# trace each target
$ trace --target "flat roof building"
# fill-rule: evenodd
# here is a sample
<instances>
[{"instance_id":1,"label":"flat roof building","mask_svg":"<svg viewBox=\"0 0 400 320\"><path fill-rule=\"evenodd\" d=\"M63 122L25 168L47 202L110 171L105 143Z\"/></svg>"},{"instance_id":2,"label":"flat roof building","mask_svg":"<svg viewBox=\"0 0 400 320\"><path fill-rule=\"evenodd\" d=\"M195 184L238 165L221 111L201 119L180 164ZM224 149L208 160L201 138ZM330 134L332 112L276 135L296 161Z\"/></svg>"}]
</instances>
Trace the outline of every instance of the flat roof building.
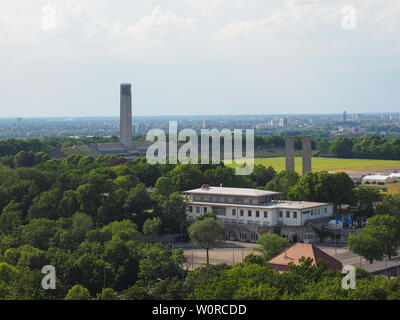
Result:
<instances>
[{"instance_id":1,"label":"flat roof building","mask_svg":"<svg viewBox=\"0 0 400 320\"><path fill-rule=\"evenodd\" d=\"M187 220L192 221L196 220L203 214L209 212L213 212L222 223L239 224L265 226L302 226L308 221L320 218L327 218L333 215L333 205L329 203L281 200L282 193L278 192L247 188L234 188L202 186L204 187L183 192L188 195Z\"/></svg>"}]
</instances>

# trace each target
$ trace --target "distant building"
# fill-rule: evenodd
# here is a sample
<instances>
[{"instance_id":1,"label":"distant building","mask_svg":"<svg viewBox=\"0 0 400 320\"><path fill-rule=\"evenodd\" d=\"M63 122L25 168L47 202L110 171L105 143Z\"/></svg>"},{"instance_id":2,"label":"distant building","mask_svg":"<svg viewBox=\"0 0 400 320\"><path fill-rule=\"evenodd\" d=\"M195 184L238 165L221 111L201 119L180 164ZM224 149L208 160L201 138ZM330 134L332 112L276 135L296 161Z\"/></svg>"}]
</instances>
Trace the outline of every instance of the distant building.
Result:
<instances>
[{"instance_id":1,"label":"distant building","mask_svg":"<svg viewBox=\"0 0 400 320\"><path fill-rule=\"evenodd\" d=\"M342 263L338 260L331 256L315 246L311 244L300 243L296 243L291 247L287 249L281 253L277 256L268 261L272 268L280 272L280 273L289 271L288 263L292 263L295 265L300 265L299 261L302 257L306 258L310 258L313 260L312 265L316 265L318 260L322 260L328 264L328 269L341 271L343 267Z\"/></svg>"},{"instance_id":2,"label":"distant building","mask_svg":"<svg viewBox=\"0 0 400 320\"><path fill-rule=\"evenodd\" d=\"M347 115L346 111L343 112L343 116L342 120L343 122L347 122Z\"/></svg>"},{"instance_id":3,"label":"distant building","mask_svg":"<svg viewBox=\"0 0 400 320\"><path fill-rule=\"evenodd\" d=\"M281 118L279 124L280 122L280 127L287 127L288 125L288 118Z\"/></svg>"},{"instance_id":4,"label":"distant building","mask_svg":"<svg viewBox=\"0 0 400 320\"><path fill-rule=\"evenodd\" d=\"M16 126L18 129L22 128L23 124L23 118L19 117L16 119Z\"/></svg>"},{"instance_id":5,"label":"distant building","mask_svg":"<svg viewBox=\"0 0 400 320\"><path fill-rule=\"evenodd\" d=\"M257 240L259 234L267 230L260 227L271 227L280 226L290 228L281 232L290 235L290 240L301 241L309 238L308 233L314 235L311 227L301 234L304 231L303 226L314 220L323 219L327 219L333 215L333 205L328 203L311 202L303 201L290 201L280 200L282 194L279 192L245 188L211 187L205 184L201 188L185 191L183 192L188 196L187 221L195 221L202 215L208 212L213 212L221 222L227 225L227 236L232 240L249 241L253 241Z\"/></svg>"},{"instance_id":6,"label":"distant building","mask_svg":"<svg viewBox=\"0 0 400 320\"><path fill-rule=\"evenodd\" d=\"M110 143L94 143L89 145L98 155L115 155L121 157L129 158L133 159L139 157L144 157L148 148L151 144L150 142L132 142L132 135L133 130L132 119L132 107L131 84L121 84L120 89L120 142Z\"/></svg>"},{"instance_id":7,"label":"distant building","mask_svg":"<svg viewBox=\"0 0 400 320\"><path fill-rule=\"evenodd\" d=\"M378 175L368 175L364 177L363 176L362 182L366 183L366 182L375 184L376 183L391 183L397 180L396 179L394 176L377 174Z\"/></svg>"},{"instance_id":8,"label":"distant building","mask_svg":"<svg viewBox=\"0 0 400 320\"><path fill-rule=\"evenodd\" d=\"M392 173L388 176L391 178L395 181L400 181L400 173Z\"/></svg>"}]
</instances>

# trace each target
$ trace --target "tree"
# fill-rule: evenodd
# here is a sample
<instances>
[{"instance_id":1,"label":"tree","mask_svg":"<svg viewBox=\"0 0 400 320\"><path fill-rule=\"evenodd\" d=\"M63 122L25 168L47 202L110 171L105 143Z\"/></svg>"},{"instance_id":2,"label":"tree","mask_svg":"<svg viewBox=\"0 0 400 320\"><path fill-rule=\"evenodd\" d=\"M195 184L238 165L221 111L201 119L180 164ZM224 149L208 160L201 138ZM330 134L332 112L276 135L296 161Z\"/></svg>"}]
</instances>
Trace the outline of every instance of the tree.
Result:
<instances>
[{"instance_id":1,"label":"tree","mask_svg":"<svg viewBox=\"0 0 400 320\"><path fill-rule=\"evenodd\" d=\"M343 172L331 174L327 172L308 172L303 176L302 176L294 187L289 191L289 197L291 200L295 200L329 202L334 202L339 208L339 212L343 203L352 204L355 198L354 191L354 183L348 175Z\"/></svg>"},{"instance_id":2,"label":"tree","mask_svg":"<svg viewBox=\"0 0 400 320\"><path fill-rule=\"evenodd\" d=\"M92 298L88 289L87 289L81 285L78 284L78 285L73 286L68 292L65 298L65 300L91 300Z\"/></svg>"},{"instance_id":3,"label":"tree","mask_svg":"<svg viewBox=\"0 0 400 320\"><path fill-rule=\"evenodd\" d=\"M181 191L188 190L200 187L203 181L203 177L202 173L199 168L195 165L191 164L179 164L169 174L174 185L176 186L177 190Z\"/></svg>"},{"instance_id":4,"label":"tree","mask_svg":"<svg viewBox=\"0 0 400 320\"><path fill-rule=\"evenodd\" d=\"M55 219L58 214L58 207L60 196L60 194L58 190L53 189L42 193L33 199L33 202L29 209L28 214L28 220L36 219L38 218L42 218Z\"/></svg>"},{"instance_id":5,"label":"tree","mask_svg":"<svg viewBox=\"0 0 400 320\"><path fill-rule=\"evenodd\" d=\"M261 235L260 235L256 243L261 245L261 247L260 248L256 248L256 250L261 252L265 260L267 261L271 259L279 254L283 251L291 246L291 243L287 239L276 234L266 233Z\"/></svg>"},{"instance_id":6,"label":"tree","mask_svg":"<svg viewBox=\"0 0 400 320\"><path fill-rule=\"evenodd\" d=\"M22 225L23 219L23 212L20 204L16 203L12 200L3 210L2 214L0 216L0 232L7 233L5 234L10 233L15 230L21 225Z\"/></svg>"},{"instance_id":7,"label":"tree","mask_svg":"<svg viewBox=\"0 0 400 320\"><path fill-rule=\"evenodd\" d=\"M118 295L119 294L112 289L110 288L103 288L101 294L98 294L97 300L119 300Z\"/></svg>"},{"instance_id":8,"label":"tree","mask_svg":"<svg viewBox=\"0 0 400 320\"><path fill-rule=\"evenodd\" d=\"M22 227L22 231L21 236L23 243L32 245L32 246L43 250L49 248L50 238L53 237L56 231L56 225L55 221L44 218L34 219L28 224Z\"/></svg>"},{"instance_id":9,"label":"tree","mask_svg":"<svg viewBox=\"0 0 400 320\"><path fill-rule=\"evenodd\" d=\"M88 215L84 213L75 213L72 217L72 228L71 233L74 240L78 243L82 242L85 237L86 233L92 229L93 227L93 219Z\"/></svg>"},{"instance_id":10,"label":"tree","mask_svg":"<svg viewBox=\"0 0 400 320\"><path fill-rule=\"evenodd\" d=\"M35 166L36 162L35 155L33 152L20 152L15 156L16 162L16 167L31 167Z\"/></svg>"},{"instance_id":11,"label":"tree","mask_svg":"<svg viewBox=\"0 0 400 320\"><path fill-rule=\"evenodd\" d=\"M397 195L389 195L385 196L383 200L379 203L378 204L376 210L378 214L387 214L391 215L400 219L400 194L395 194Z\"/></svg>"},{"instance_id":12,"label":"tree","mask_svg":"<svg viewBox=\"0 0 400 320\"><path fill-rule=\"evenodd\" d=\"M76 191L78 201L80 208L81 211L93 216L96 214L101 202L101 198L100 194L95 186L91 184L85 184L80 186L79 186Z\"/></svg>"},{"instance_id":13,"label":"tree","mask_svg":"<svg viewBox=\"0 0 400 320\"><path fill-rule=\"evenodd\" d=\"M365 228L360 232L349 237L348 240L349 249L354 252L364 257L372 263L375 260L382 260L384 256L388 255L390 259L395 253L399 243L400 235L400 225L398 220L394 217L387 215L378 215L369 219Z\"/></svg>"},{"instance_id":14,"label":"tree","mask_svg":"<svg viewBox=\"0 0 400 320\"><path fill-rule=\"evenodd\" d=\"M330 152L336 157L344 158L347 157L352 157L353 153L352 154L353 148L353 143L351 139L342 136L334 141L332 143L330 147Z\"/></svg>"},{"instance_id":15,"label":"tree","mask_svg":"<svg viewBox=\"0 0 400 320\"><path fill-rule=\"evenodd\" d=\"M143 217L144 210L149 208L153 205L150 197L146 189L145 184L141 183L136 186L136 187L131 189L125 202L124 208L127 213L127 217L134 215L135 217L135 222L141 227L144 222L144 215Z\"/></svg>"},{"instance_id":16,"label":"tree","mask_svg":"<svg viewBox=\"0 0 400 320\"><path fill-rule=\"evenodd\" d=\"M266 184L265 189L275 191L282 192L284 197L287 197L290 189L294 186L295 186L299 179L299 174L295 171L289 170L285 170L283 171L282 171Z\"/></svg>"},{"instance_id":17,"label":"tree","mask_svg":"<svg viewBox=\"0 0 400 320\"><path fill-rule=\"evenodd\" d=\"M392 216L388 215L377 215L369 219L364 229L365 230L371 232L381 243L384 248L384 255L389 256L389 260L393 255L396 255L396 251L400 241L400 223L398 219Z\"/></svg>"},{"instance_id":18,"label":"tree","mask_svg":"<svg viewBox=\"0 0 400 320\"><path fill-rule=\"evenodd\" d=\"M255 182L257 186L262 186L264 187L267 183L273 179L276 173L274 169L270 166L267 169L265 166L261 165L255 165L253 171L250 175L250 179L254 181Z\"/></svg>"},{"instance_id":19,"label":"tree","mask_svg":"<svg viewBox=\"0 0 400 320\"><path fill-rule=\"evenodd\" d=\"M162 197L169 197L172 193L177 191L175 186L170 177L161 176L157 181L155 185L156 190L153 194L153 197L156 198L161 196Z\"/></svg>"},{"instance_id":20,"label":"tree","mask_svg":"<svg viewBox=\"0 0 400 320\"><path fill-rule=\"evenodd\" d=\"M382 196L380 193L380 191L373 188L359 188L355 189L355 196L358 202L359 207L363 210L368 214L372 214L374 211L374 203L378 203L381 200Z\"/></svg>"},{"instance_id":21,"label":"tree","mask_svg":"<svg viewBox=\"0 0 400 320\"><path fill-rule=\"evenodd\" d=\"M161 225L161 220L159 217L155 217L155 218L146 220L143 226L143 233L146 235L153 237L158 235Z\"/></svg>"},{"instance_id":22,"label":"tree","mask_svg":"<svg viewBox=\"0 0 400 320\"><path fill-rule=\"evenodd\" d=\"M209 250L215 247L218 243L222 242L226 239L225 234L225 229L222 223L212 218L206 218L206 219L194 222L188 229L190 240L195 244L199 245L206 250L206 263L209 264Z\"/></svg>"},{"instance_id":23,"label":"tree","mask_svg":"<svg viewBox=\"0 0 400 320\"><path fill-rule=\"evenodd\" d=\"M184 227L186 227L186 216L187 200L178 192L174 192L166 199L161 202L157 208L157 212L162 222L162 226L161 228L163 233L176 233L183 232Z\"/></svg>"}]
</instances>

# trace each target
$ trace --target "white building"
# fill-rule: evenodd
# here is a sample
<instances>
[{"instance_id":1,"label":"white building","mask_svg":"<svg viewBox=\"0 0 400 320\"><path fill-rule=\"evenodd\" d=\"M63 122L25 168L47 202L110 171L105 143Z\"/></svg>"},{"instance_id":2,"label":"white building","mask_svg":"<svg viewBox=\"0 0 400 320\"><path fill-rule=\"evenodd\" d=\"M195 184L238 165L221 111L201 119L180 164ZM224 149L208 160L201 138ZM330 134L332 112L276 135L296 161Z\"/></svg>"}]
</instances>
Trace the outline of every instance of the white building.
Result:
<instances>
[{"instance_id":1,"label":"white building","mask_svg":"<svg viewBox=\"0 0 400 320\"><path fill-rule=\"evenodd\" d=\"M187 212L187 220L192 221L198 219L201 215L208 212L212 212L216 214L218 219L224 223L245 224L249 225L270 226L302 226L309 220L329 217L333 215L333 205L328 203L323 203L300 201L289 201L279 200L281 193L277 192L246 188L238 188L216 187L203 186L200 188L183 192L188 195L189 202Z\"/></svg>"},{"instance_id":2,"label":"white building","mask_svg":"<svg viewBox=\"0 0 400 320\"><path fill-rule=\"evenodd\" d=\"M366 183L367 182L375 184L376 183L391 183L397 180L393 177L389 175L384 175L378 174L376 175L368 175L364 177L363 176L362 182Z\"/></svg>"},{"instance_id":3,"label":"white building","mask_svg":"<svg viewBox=\"0 0 400 320\"><path fill-rule=\"evenodd\" d=\"M400 181L400 173L392 173L388 176L390 177L394 180L392 181Z\"/></svg>"}]
</instances>

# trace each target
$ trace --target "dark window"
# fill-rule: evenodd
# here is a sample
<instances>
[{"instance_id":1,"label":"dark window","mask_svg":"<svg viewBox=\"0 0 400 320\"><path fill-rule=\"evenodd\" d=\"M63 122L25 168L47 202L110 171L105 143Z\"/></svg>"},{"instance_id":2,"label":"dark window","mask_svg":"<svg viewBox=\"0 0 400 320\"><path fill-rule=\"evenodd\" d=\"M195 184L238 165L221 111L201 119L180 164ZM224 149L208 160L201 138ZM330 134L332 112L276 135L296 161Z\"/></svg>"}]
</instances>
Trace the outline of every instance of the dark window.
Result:
<instances>
[{"instance_id":1,"label":"dark window","mask_svg":"<svg viewBox=\"0 0 400 320\"><path fill-rule=\"evenodd\" d=\"M207 213L207 207L204 207L203 209L204 213Z\"/></svg>"},{"instance_id":2,"label":"dark window","mask_svg":"<svg viewBox=\"0 0 400 320\"><path fill-rule=\"evenodd\" d=\"M258 218L260 216L260 212L258 211L256 211L256 217Z\"/></svg>"},{"instance_id":3,"label":"dark window","mask_svg":"<svg viewBox=\"0 0 400 320\"><path fill-rule=\"evenodd\" d=\"M289 218L290 218L290 212L288 210L286 213L286 217Z\"/></svg>"},{"instance_id":4,"label":"dark window","mask_svg":"<svg viewBox=\"0 0 400 320\"><path fill-rule=\"evenodd\" d=\"M250 210L248 210L248 217L251 217L252 215L252 211Z\"/></svg>"},{"instance_id":5,"label":"dark window","mask_svg":"<svg viewBox=\"0 0 400 320\"><path fill-rule=\"evenodd\" d=\"M297 219L297 212L293 212L293 218Z\"/></svg>"},{"instance_id":6,"label":"dark window","mask_svg":"<svg viewBox=\"0 0 400 320\"><path fill-rule=\"evenodd\" d=\"M193 212L193 207L191 206L189 206L189 212Z\"/></svg>"},{"instance_id":7,"label":"dark window","mask_svg":"<svg viewBox=\"0 0 400 320\"><path fill-rule=\"evenodd\" d=\"M264 218L267 218L268 216L268 212L266 211L264 211Z\"/></svg>"},{"instance_id":8,"label":"dark window","mask_svg":"<svg viewBox=\"0 0 400 320\"><path fill-rule=\"evenodd\" d=\"M244 210L240 210L240 216L244 216Z\"/></svg>"},{"instance_id":9,"label":"dark window","mask_svg":"<svg viewBox=\"0 0 400 320\"><path fill-rule=\"evenodd\" d=\"M236 209L232 209L232 215L235 216L236 214Z\"/></svg>"},{"instance_id":10,"label":"dark window","mask_svg":"<svg viewBox=\"0 0 400 320\"><path fill-rule=\"evenodd\" d=\"M196 207L196 213L200 213L200 207Z\"/></svg>"},{"instance_id":11,"label":"dark window","mask_svg":"<svg viewBox=\"0 0 400 320\"><path fill-rule=\"evenodd\" d=\"M279 211L279 217L282 218L283 216L283 211Z\"/></svg>"}]
</instances>

